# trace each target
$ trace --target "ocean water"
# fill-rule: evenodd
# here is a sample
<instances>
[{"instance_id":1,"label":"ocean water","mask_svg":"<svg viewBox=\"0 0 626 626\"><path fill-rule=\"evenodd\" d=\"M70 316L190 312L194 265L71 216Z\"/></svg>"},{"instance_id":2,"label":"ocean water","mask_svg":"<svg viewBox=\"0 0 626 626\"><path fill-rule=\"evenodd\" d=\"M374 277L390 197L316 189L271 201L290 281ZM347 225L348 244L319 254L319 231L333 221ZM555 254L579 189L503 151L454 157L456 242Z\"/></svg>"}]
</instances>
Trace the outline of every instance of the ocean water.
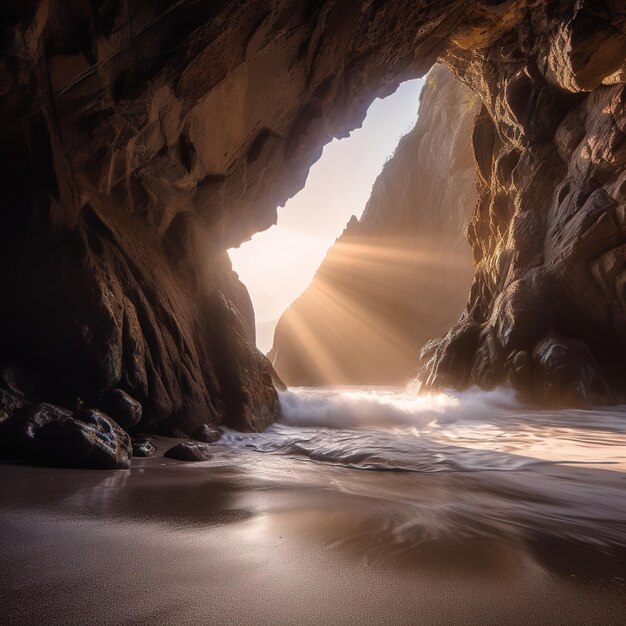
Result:
<instances>
[{"instance_id":1,"label":"ocean water","mask_svg":"<svg viewBox=\"0 0 626 626\"><path fill-rule=\"evenodd\" d=\"M429 472L496 470L517 470L537 464L587 465L626 472L626 406L581 410L577 409L547 410L523 405L511 389L452 391L433 394L420 394L417 384L404 388L335 387L331 388L293 388L280 393L282 419L263 433L247 435L228 430L220 443L235 447L247 447L257 451L298 457L360 469Z\"/></svg>"},{"instance_id":2,"label":"ocean water","mask_svg":"<svg viewBox=\"0 0 626 626\"><path fill-rule=\"evenodd\" d=\"M544 560L551 562L554 548L554 567L582 571L599 558L603 565L596 567L622 582L626 576L626 405L591 409L542 410L522 404L511 389L482 390L421 394L416 384L403 388L293 388L280 394L282 419L263 433L244 434L228 430L219 443L236 453L249 476L282 491L296 489L301 502L303 492L324 492L335 498L336 508L370 521L368 537L378 536L385 545L396 545L399 554L436 541L449 546L473 537L514 540L541 553ZM343 540L349 542L354 534L347 533ZM572 562L562 558L564 553L572 556Z\"/></svg>"},{"instance_id":3,"label":"ocean water","mask_svg":"<svg viewBox=\"0 0 626 626\"><path fill-rule=\"evenodd\" d=\"M4 621L13 624L81 625L85 623L172 624L511 624L623 624L626 611L626 406L587 410L540 411L519 402L510 390L451 392L429 395L410 388L343 388L291 389L281 394L282 419L262 434L225 433L206 462L182 463L162 456L178 440L155 437L160 454L133 461L130 471L100 471L0 465L0 587Z\"/></svg>"}]
</instances>

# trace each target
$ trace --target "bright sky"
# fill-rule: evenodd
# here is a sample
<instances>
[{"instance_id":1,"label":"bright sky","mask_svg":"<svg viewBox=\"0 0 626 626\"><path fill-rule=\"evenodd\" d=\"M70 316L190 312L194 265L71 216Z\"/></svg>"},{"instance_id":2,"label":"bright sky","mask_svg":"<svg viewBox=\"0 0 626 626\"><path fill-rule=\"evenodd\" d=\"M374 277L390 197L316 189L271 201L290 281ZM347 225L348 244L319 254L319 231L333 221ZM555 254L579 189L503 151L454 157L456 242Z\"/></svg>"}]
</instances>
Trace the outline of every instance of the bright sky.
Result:
<instances>
[{"instance_id":1,"label":"bright sky","mask_svg":"<svg viewBox=\"0 0 626 626\"><path fill-rule=\"evenodd\" d=\"M352 215L361 216L370 194L372 186L385 161L393 152L401 136L413 127L417 114L419 96L424 80L420 79L403 83L394 94L383 100L376 99L370 107L362 128L354 130L348 138L331 142L324 149L322 157L311 168L305 187L279 211L278 225L258 234L239 248L229 250L234 269L248 288L255 308L257 324L257 345L265 353L271 348L274 327L283 311L298 297L310 282L329 248L341 233Z\"/></svg>"}]
</instances>

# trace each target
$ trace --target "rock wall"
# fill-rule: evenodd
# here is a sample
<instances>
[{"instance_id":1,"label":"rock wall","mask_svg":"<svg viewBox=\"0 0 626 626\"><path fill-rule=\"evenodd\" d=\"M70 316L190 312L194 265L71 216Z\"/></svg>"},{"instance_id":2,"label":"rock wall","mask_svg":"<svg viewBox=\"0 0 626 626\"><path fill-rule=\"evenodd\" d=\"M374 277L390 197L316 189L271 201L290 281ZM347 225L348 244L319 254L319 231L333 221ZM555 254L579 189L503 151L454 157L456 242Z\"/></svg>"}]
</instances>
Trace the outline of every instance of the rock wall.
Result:
<instances>
[{"instance_id":1,"label":"rock wall","mask_svg":"<svg viewBox=\"0 0 626 626\"><path fill-rule=\"evenodd\" d=\"M454 324L465 307L472 278L472 254L467 238L467 228L476 200L476 172L471 141L475 118L480 109L479 98L440 64L430 72L422 93L417 124L401 139L393 156L385 165L375 184L361 220L351 219L345 231L329 251L312 282L283 315L277 325L274 344L269 356L279 376L289 385L344 384L390 384L403 382L414 374L422 344L444 333Z\"/></svg>"},{"instance_id":2,"label":"rock wall","mask_svg":"<svg viewBox=\"0 0 626 626\"><path fill-rule=\"evenodd\" d=\"M453 71L480 95L484 107L474 129L473 142L479 174L479 200L469 231L475 262L474 278L466 312L444 338L429 345L422 353L422 378L427 386L478 384L487 387L508 381L541 402L583 405L623 398L626 387L623 364L626 348L626 219L626 141L626 87L626 15L622 2L582 2L550 3L529 12L517 26L487 47L467 49L475 44L475 33L448 50L444 58Z\"/></svg>"},{"instance_id":3,"label":"rock wall","mask_svg":"<svg viewBox=\"0 0 626 626\"><path fill-rule=\"evenodd\" d=\"M67 405L119 386L146 405L139 427L188 430L203 422L225 422L242 428L263 429L279 411L269 362L253 348L249 299L228 265L223 251L276 221L276 208L302 187L324 144L358 126L373 98L390 93L403 80L424 74L439 58L478 94L485 106L473 136L480 173L479 206L470 228L476 271L467 313L446 338L423 355L426 384L495 384L504 377L539 390L547 398L604 398L624 388L624 71L626 40L622 0L410 0L310 0L237 0L226 2L139 0L7 0L0 9L0 279L5 296L0 311L0 351L4 362L19 363L41 381L38 397Z\"/></svg>"}]
</instances>

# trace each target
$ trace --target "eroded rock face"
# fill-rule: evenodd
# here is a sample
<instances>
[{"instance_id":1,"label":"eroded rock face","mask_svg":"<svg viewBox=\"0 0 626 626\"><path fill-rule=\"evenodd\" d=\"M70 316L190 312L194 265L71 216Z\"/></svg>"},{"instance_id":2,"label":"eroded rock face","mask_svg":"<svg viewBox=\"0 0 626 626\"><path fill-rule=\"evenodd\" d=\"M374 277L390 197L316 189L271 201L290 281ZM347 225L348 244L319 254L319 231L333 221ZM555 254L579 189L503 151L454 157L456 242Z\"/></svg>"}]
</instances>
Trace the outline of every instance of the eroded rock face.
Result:
<instances>
[{"instance_id":1,"label":"eroded rock face","mask_svg":"<svg viewBox=\"0 0 626 626\"><path fill-rule=\"evenodd\" d=\"M269 355L277 372L286 383L294 385L336 384L398 384L414 375L420 349L425 342L446 332L458 318L466 304L472 277L472 256L467 237L467 228L476 200L476 174L471 141L474 119L480 109L479 99L444 67L437 65L430 73L422 93L418 119L414 128L401 139L393 157L387 162L373 187L371 196L360 220L352 219L344 232L327 254L312 283L282 316L277 326L273 348Z\"/></svg>"},{"instance_id":2,"label":"eroded rock face","mask_svg":"<svg viewBox=\"0 0 626 626\"><path fill-rule=\"evenodd\" d=\"M142 404L141 428L189 433L206 422L262 430L279 412L270 363L254 349L253 314L247 292L232 271L225 250L276 221L276 207L300 189L323 144L359 125L371 100L391 92L400 81L424 74L439 57L478 94L485 106L473 135L480 177L478 206L470 230L476 270L467 314L432 351L423 376L430 387L444 382L492 384L508 374L506 363L520 362L549 331L585 343L612 388L623 389L624 322L624 102L624 13L618 0L553 0L373 2L335 1L136 2L35 0L5 3L1 10L0 91L0 279L5 296L0 312L0 359L21 365L41 382L39 399L67 405L73 398L91 397L116 386ZM529 292L521 318L517 313L514 284ZM538 320L528 332L527 319Z\"/></svg>"},{"instance_id":3,"label":"eroded rock face","mask_svg":"<svg viewBox=\"0 0 626 626\"><path fill-rule=\"evenodd\" d=\"M0 277L9 302L0 309L0 339L3 357L42 375L43 397L64 404L72 397L92 396L118 386L142 404L141 428L189 433L205 422L255 430L265 428L279 413L270 363L254 349L253 311L245 288L232 272L225 250L276 221L276 208L303 185L310 165L319 157L323 144L359 124L374 96L390 93L401 80L425 71L438 56L460 16L454 5L417 4L390 8L350 2L311 3L291 2L167 3L138 1L130 8L119 2L66 2L44 0L3 6L0 111L0 150L2 155Z\"/></svg>"},{"instance_id":4,"label":"eroded rock face","mask_svg":"<svg viewBox=\"0 0 626 626\"><path fill-rule=\"evenodd\" d=\"M449 49L446 62L480 95L485 107L474 129L474 147L479 173L479 201L469 230L476 271L466 312L447 336L424 351L422 377L430 388L447 383L489 386L510 380L519 381L519 368L533 379L538 399L570 403L609 401L626 390L623 369L626 341L624 287L626 283L625 162L626 91L623 82L625 15L616 2L581 2L568 5L550 4L532 14L488 48L469 52ZM566 370L567 384L553 380L557 369ZM545 336L561 337L547 349Z\"/></svg>"}]
</instances>

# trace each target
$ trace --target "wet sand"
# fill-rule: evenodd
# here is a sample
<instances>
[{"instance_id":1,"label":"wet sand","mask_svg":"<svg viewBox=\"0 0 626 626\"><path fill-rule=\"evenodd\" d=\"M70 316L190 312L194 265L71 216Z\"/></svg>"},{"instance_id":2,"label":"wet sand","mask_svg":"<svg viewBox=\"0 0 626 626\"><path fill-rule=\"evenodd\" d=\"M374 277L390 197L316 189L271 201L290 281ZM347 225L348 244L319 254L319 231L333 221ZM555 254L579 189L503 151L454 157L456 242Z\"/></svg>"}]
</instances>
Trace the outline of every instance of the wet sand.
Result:
<instances>
[{"instance_id":1,"label":"wet sand","mask_svg":"<svg viewBox=\"0 0 626 626\"><path fill-rule=\"evenodd\" d=\"M622 624L626 614L625 561L620 542L626 528L624 473L550 466L521 471L427 474L362 471L217 446L213 461L188 465L161 457L134 461L131 471L85 471L0 465L0 525L2 624ZM606 540L599 542L586 531L575 535L583 521L569 518L563 502L542 503L532 486L562 479L564 470L569 481L594 493L594 479L615 493L615 509L597 515ZM554 521L541 526L533 517Z\"/></svg>"}]
</instances>

